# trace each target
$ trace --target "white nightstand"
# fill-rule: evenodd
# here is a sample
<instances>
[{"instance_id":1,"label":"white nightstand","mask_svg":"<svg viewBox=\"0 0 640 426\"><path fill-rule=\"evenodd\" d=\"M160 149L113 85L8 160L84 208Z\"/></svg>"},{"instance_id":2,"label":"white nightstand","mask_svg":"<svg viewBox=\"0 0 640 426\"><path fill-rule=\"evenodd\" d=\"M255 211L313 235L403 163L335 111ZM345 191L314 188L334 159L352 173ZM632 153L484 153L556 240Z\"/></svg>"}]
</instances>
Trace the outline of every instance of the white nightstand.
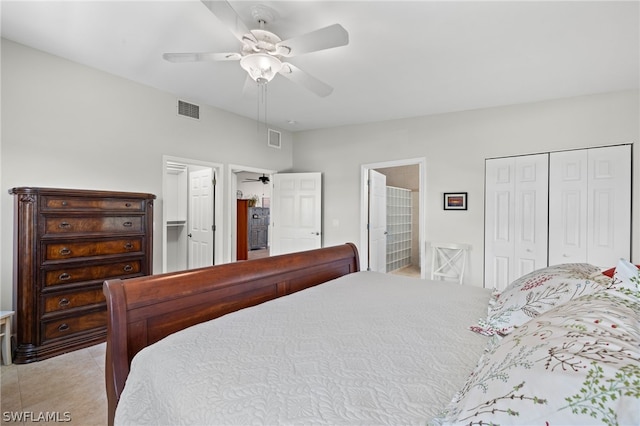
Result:
<instances>
[{"instance_id":1,"label":"white nightstand","mask_svg":"<svg viewBox=\"0 0 640 426\"><path fill-rule=\"evenodd\" d=\"M12 329L11 324L11 320L15 312L13 311L0 311L0 342L1 348L2 360L5 365L12 365L11 344L11 335Z\"/></svg>"}]
</instances>

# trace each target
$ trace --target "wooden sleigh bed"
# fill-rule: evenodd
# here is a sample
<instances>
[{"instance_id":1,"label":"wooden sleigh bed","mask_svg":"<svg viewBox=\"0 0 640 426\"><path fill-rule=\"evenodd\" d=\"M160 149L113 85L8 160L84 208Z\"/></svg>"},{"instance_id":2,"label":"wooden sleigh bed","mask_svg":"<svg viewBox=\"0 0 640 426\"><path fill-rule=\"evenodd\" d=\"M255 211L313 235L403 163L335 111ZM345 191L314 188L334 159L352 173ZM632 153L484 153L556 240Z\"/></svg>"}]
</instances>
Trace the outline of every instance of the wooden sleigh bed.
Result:
<instances>
[{"instance_id":1,"label":"wooden sleigh bed","mask_svg":"<svg viewBox=\"0 0 640 426\"><path fill-rule=\"evenodd\" d=\"M145 347L175 332L196 324L219 317L228 313L252 306L317 285L341 276L359 271L359 260L356 246L348 242L346 245L241 262L225 264L194 270L135 278L124 281L119 279L106 281L104 287L108 311L108 320L106 358L106 381L109 425L113 424L116 407L125 384L133 357Z\"/></svg>"},{"instance_id":2,"label":"wooden sleigh bed","mask_svg":"<svg viewBox=\"0 0 640 426\"><path fill-rule=\"evenodd\" d=\"M635 266L621 259L612 277L603 274L601 268L586 264L553 265L518 278L499 294L478 286L453 284L359 270L358 251L352 243L339 246L193 270L103 283L108 307L106 377L109 425L243 424L495 424L640 425L640 273Z\"/></svg>"}]
</instances>

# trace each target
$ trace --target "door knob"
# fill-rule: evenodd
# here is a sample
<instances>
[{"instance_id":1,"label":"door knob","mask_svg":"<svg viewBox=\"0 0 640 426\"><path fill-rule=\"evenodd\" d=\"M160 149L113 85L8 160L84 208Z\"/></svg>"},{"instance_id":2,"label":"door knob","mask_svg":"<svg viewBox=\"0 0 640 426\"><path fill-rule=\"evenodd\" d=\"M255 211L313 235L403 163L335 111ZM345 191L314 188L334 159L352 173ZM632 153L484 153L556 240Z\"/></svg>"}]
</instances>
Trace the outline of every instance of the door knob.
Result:
<instances>
[{"instance_id":1,"label":"door knob","mask_svg":"<svg viewBox=\"0 0 640 426\"><path fill-rule=\"evenodd\" d=\"M192 236L192 234L190 233L187 235L190 239Z\"/></svg>"}]
</instances>

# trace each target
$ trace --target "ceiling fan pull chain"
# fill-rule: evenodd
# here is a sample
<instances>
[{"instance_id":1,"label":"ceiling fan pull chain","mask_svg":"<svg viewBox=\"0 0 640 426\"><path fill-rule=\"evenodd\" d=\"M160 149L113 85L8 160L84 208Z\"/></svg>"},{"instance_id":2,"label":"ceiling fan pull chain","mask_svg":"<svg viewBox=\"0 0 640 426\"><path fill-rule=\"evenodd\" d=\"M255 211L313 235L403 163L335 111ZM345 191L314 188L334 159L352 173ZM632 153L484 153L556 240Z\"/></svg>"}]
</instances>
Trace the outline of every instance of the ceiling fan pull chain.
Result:
<instances>
[{"instance_id":1,"label":"ceiling fan pull chain","mask_svg":"<svg viewBox=\"0 0 640 426\"><path fill-rule=\"evenodd\" d=\"M260 111L262 106L264 109L264 122L265 130L267 127L267 83L258 83L258 90L257 113L257 139L260 140L262 132L261 131L261 127L262 119Z\"/></svg>"},{"instance_id":2,"label":"ceiling fan pull chain","mask_svg":"<svg viewBox=\"0 0 640 426\"><path fill-rule=\"evenodd\" d=\"M260 129L260 108L261 100L262 85L258 83L256 83L258 86L257 104L256 117L257 121L256 126L256 130L258 139L259 139Z\"/></svg>"}]
</instances>

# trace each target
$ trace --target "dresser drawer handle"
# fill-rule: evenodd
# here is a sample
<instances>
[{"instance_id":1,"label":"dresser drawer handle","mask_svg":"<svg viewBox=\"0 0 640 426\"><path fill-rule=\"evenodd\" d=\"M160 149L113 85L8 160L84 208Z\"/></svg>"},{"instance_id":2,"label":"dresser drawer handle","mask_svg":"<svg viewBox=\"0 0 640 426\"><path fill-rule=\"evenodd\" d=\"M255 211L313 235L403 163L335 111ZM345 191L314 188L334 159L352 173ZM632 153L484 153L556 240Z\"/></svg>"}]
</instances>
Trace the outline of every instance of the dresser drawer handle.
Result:
<instances>
[{"instance_id":1,"label":"dresser drawer handle","mask_svg":"<svg viewBox=\"0 0 640 426\"><path fill-rule=\"evenodd\" d=\"M59 254L65 256L71 254L71 250L69 248L65 247L59 250Z\"/></svg>"},{"instance_id":2,"label":"dresser drawer handle","mask_svg":"<svg viewBox=\"0 0 640 426\"><path fill-rule=\"evenodd\" d=\"M69 325L65 323L62 323L58 328L59 331L63 332L69 330Z\"/></svg>"},{"instance_id":3,"label":"dresser drawer handle","mask_svg":"<svg viewBox=\"0 0 640 426\"><path fill-rule=\"evenodd\" d=\"M131 207L131 203L128 202L126 203L125 204L126 207Z\"/></svg>"},{"instance_id":4,"label":"dresser drawer handle","mask_svg":"<svg viewBox=\"0 0 640 426\"><path fill-rule=\"evenodd\" d=\"M133 271L133 267L131 265L126 265L123 269L125 272L129 272Z\"/></svg>"},{"instance_id":5,"label":"dresser drawer handle","mask_svg":"<svg viewBox=\"0 0 640 426\"><path fill-rule=\"evenodd\" d=\"M61 298L59 302L59 306L64 307L69 305L70 303L69 299L65 298Z\"/></svg>"},{"instance_id":6,"label":"dresser drawer handle","mask_svg":"<svg viewBox=\"0 0 640 426\"><path fill-rule=\"evenodd\" d=\"M59 275L59 280L63 281L65 280L69 280L71 277L71 275L67 273L63 273Z\"/></svg>"},{"instance_id":7,"label":"dresser drawer handle","mask_svg":"<svg viewBox=\"0 0 640 426\"><path fill-rule=\"evenodd\" d=\"M67 222L62 222L59 224L59 228L70 228L71 226L71 224Z\"/></svg>"},{"instance_id":8,"label":"dresser drawer handle","mask_svg":"<svg viewBox=\"0 0 640 426\"><path fill-rule=\"evenodd\" d=\"M133 244L129 242L125 244L124 247L127 250L129 250L133 248Z\"/></svg>"},{"instance_id":9,"label":"dresser drawer handle","mask_svg":"<svg viewBox=\"0 0 640 426\"><path fill-rule=\"evenodd\" d=\"M62 200L61 205L66 207L68 205L67 201L63 201Z\"/></svg>"},{"instance_id":10,"label":"dresser drawer handle","mask_svg":"<svg viewBox=\"0 0 640 426\"><path fill-rule=\"evenodd\" d=\"M133 225L133 223L129 221L125 222L123 224L124 227L132 227Z\"/></svg>"}]
</instances>

